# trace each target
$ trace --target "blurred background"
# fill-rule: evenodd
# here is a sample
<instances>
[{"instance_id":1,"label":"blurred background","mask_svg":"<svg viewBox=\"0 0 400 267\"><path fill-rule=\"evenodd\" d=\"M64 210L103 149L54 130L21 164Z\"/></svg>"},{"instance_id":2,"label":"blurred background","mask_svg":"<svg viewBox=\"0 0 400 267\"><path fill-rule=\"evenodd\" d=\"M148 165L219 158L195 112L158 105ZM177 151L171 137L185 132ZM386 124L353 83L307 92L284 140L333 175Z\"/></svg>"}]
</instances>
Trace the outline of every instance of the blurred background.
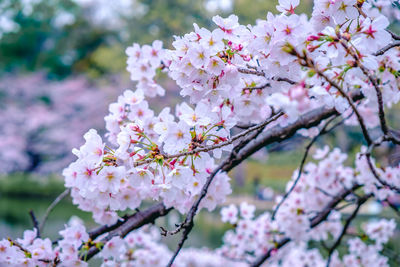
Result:
<instances>
[{"instance_id":1,"label":"blurred background","mask_svg":"<svg viewBox=\"0 0 400 267\"><path fill-rule=\"evenodd\" d=\"M83 133L92 127L104 134L104 117L107 113L109 103L113 102L125 89L134 89L126 69L125 49L134 42L145 44L157 39L162 40L165 47L169 48L174 35L182 35L192 30L194 22L203 27L212 27L212 15L226 16L233 13L238 15L242 24L254 24L257 18L265 18L268 11L276 13L277 1L253 0L90 0L0 0L0 239L9 236L14 238L22 235L23 229L33 228L28 212L32 209L40 220L51 201L64 190L61 172L74 158L70 150L83 144ZM245 201L255 204L260 212L272 207L272 199L278 194L284 192L286 183L299 164L306 144L301 136L297 136L288 142L268 147L240 166L231 175L235 194L229 199L230 204ZM196 233L190 239L189 245L216 247L220 246L223 232L230 227L221 223L217 213L201 213L196 224ZM73 214L85 220L90 229L94 225L90 214L78 210L67 197L50 215L44 234L55 239L57 233ZM320 139L320 144L327 142L350 152L349 164L353 163L354 155L359 151L361 134L352 127L339 127L335 133ZM164 81L162 85L166 88L168 97L152 101L153 107L158 110L179 100L179 90L172 82ZM400 153L389 147L382 151L383 164L397 164ZM378 203L371 203L361 216L372 216L383 209L384 216L393 216ZM310 15L312 8L312 0L302 0L296 12ZM397 112L392 112L389 116L392 127L400 128ZM172 225L180 220L179 214L173 214L167 223ZM175 236L166 241L173 243ZM390 149L392 157L386 156ZM395 23L392 30L397 30Z\"/></svg>"}]
</instances>

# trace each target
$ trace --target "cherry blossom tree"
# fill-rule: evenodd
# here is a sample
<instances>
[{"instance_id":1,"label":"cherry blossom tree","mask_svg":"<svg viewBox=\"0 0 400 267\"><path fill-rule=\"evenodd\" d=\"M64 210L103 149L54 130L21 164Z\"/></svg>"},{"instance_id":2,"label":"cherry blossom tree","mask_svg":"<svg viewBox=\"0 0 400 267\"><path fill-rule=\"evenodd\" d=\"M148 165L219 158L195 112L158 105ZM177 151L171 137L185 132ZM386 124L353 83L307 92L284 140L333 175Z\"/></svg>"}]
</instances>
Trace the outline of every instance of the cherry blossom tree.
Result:
<instances>
[{"instance_id":1,"label":"cherry blossom tree","mask_svg":"<svg viewBox=\"0 0 400 267\"><path fill-rule=\"evenodd\" d=\"M389 218L365 222L359 230L349 231L363 206L370 198L385 202L399 212L389 199L400 192L400 166L382 166L373 156L376 149L386 144L399 145L400 139L396 131L391 128L386 118L386 112L399 101L400 37L387 29L394 10L390 1L337 0L315 1L311 18L294 13L299 0L279 0L278 14L268 13L265 20L258 20L255 25L241 26L236 15L225 18L216 15L213 19L217 27L211 30L194 26L194 31L176 39L171 50L163 49L161 42L140 46L135 44L127 49L128 67L132 80L139 82L135 91L126 90L109 108L110 114L105 117L107 132L104 139L93 128L84 135L85 143L73 152L77 159L64 170L66 191L51 206L70 193L75 204L82 210L92 212L94 220L102 225L88 232L81 223L72 223L60 232L61 238L53 243L40 235L46 218L39 224L33 215L34 229L25 231L23 239L0 241L0 261L3 265L62 266L88 266L87 261L96 255L102 259L102 266L287 266L389 266L385 245L395 232L396 220ZM214 210L232 192L227 173L264 146L290 139L299 132L310 139L300 165L287 185L285 195L277 197L273 210L255 216L255 207L246 203L224 207L221 211L222 221L233 225L233 229L226 232L223 245L215 250L182 248L194 226L194 218L200 209ZM326 146L316 149L313 162L307 159L310 150L320 136L333 131L342 123L353 125L362 133L361 148L354 158L337 148ZM181 89L180 94L188 100L177 105L174 111L168 106L156 115L145 98L162 96L167 92L155 81L159 72L165 72ZM186 217L174 230L152 225L157 218L167 215L173 208ZM181 235L181 240L172 251L160 241L162 236ZM138 210L144 200L157 202L153 206ZM340 245L346 246L346 251L337 251ZM343 212L347 208L350 214Z\"/></svg>"},{"instance_id":2,"label":"cherry blossom tree","mask_svg":"<svg viewBox=\"0 0 400 267\"><path fill-rule=\"evenodd\" d=\"M0 154L2 159L0 163L0 173L24 172L49 173L59 172L73 160L70 150L80 144L82 135L91 127L96 127L103 129L103 117L107 112L106 103L119 92L115 88L104 86L99 87L82 77L71 78L61 81L48 81L43 73L36 74L16 75L4 75L0 80L0 88L1 98L0 111L2 115L0 119L1 124L0 133ZM87 120L87 124L81 122Z\"/></svg>"}]
</instances>

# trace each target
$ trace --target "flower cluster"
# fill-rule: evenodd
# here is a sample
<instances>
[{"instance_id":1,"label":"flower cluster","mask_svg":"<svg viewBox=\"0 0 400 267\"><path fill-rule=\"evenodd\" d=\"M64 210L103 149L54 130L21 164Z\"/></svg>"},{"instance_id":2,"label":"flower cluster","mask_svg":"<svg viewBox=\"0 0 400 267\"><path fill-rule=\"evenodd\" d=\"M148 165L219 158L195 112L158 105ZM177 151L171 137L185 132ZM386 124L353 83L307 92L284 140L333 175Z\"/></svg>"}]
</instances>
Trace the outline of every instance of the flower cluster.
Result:
<instances>
[{"instance_id":1,"label":"flower cluster","mask_svg":"<svg viewBox=\"0 0 400 267\"><path fill-rule=\"evenodd\" d=\"M66 187L72 188L73 201L83 210L93 212L94 219L99 223L114 224L118 218L116 211L137 208L145 198L156 200L162 198L165 205L169 207L173 206L182 212L187 211L198 195L207 178L216 166L213 158L206 152L191 153L195 149L210 144L217 144L224 141L229 133L222 124L210 124L211 120L219 123L221 118L217 113L210 118L207 114L207 108L199 104L195 110L184 103L179 106L177 112L179 121L175 123L174 116L170 114L169 109L165 109L156 117L153 112L149 109L142 90L138 88L135 92L126 91L119 101L110 105L111 114L106 117L107 127L110 141L118 147L114 150L107 147L96 131L92 129L84 136L86 143L78 150L73 150L78 160L70 165L64 172ZM221 173L216 176L214 184L210 188L211 195L201 205L211 210L219 203L223 202L226 195L231 192L228 175ZM214 151L214 155L221 154L221 150ZM167 156L175 153L179 153L177 157ZM225 108L219 114L224 117Z\"/></svg>"},{"instance_id":2,"label":"flower cluster","mask_svg":"<svg viewBox=\"0 0 400 267\"><path fill-rule=\"evenodd\" d=\"M274 248L275 244L285 238L289 238L295 241L295 247L289 246L277 252L273 259L277 262L282 259L283 255L286 263L282 265L293 263L303 254L308 255L301 260L306 265L316 261L319 264L325 265L324 260L317 250L303 251L307 248L306 242L310 240L318 241L327 240L332 236L335 240L339 235L343 227L341 220L341 213L337 211L330 211L327 220L317 225L312 225L312 220L327 206L334 196L344 189L353 187L361 179L372 179L376 184L376 179L371 177L371 172L369 168L364 166L363 172L359 173L354 169L343 165L347 157L336 148L330 152L328 146L323 149L317 150L314 155L315 160L319 160L318 164L311 162L305 165L303 173L299 176L298 170L293 173L292 181L287 184L287 191L291 190L293 182L299 177L298 182L291 193L279 208L274 219L268 211L254 218L254 207L243 202L240 207L240 218L238 218L239 212L235 205L231 205L221 210L222 221L235 225L235 229L227 232L224 237L224 245L218 252L229 258L245 260L252 262L256 257ZM382 244L386 244L393 233L396 226L394 220L381 220L377 222L370 222L363 227L368 238L375 241L375 246L368 246L376 257L382 249ZM360 250L359 257L373 258ZM384 189L376 189L375 193L378 198L383 194L379 191ZM378 169L380 173L391 173L391 169L387 170ZM356 169L360 170L359 160L356 160ZM369 194L368 185L363 190ZM379 256L385 264L386 258ZM349 260L349 256L344 258L345 263ZM290 250L290 257L285 254ZM278 196L277 203L281 201ZM387 182L387 178L383 178Z\"/></svg>"},{"instance_id":3,"label":"flower cluster","mask_svg":"<svg viewBox=\"0 0 400 267\"><path fill-rule=\"evenodd\" d=\"M267 253L270 266L325 266L327 262L333 266L387 266L387 259L380 253L396 227L394 221L371 222L363 227L362 239L353 238L348 241L349 253L340 258L334 244L326 260L317 249L308 249L308 241L329 242L341 239L348 229L349 223L343 224L342 208L356 205L355 216L362 203L373 197L385 201L400 190L399 166L378 168L371 156L371 149L387 141L397 141L385 126L384 110L400 101L399 49L388 45L393 45L392 35L387 30L390 20L380 12L381 5L376 1L338 0L315 1L312 17L294 14L299 0L280 0L277 8L280 14L268 13L265 20L258 20L254 26L242 26L234 14L226 18L215 16L213 20L217 27L211 31L194 25L194 31L181 37L176 37L171 50L162 49L162 42L156 41L151 46L135 44L126 51L128 55L128 70L133 81L138 81L136 91L127 90L109 108L110 114L105 117L108 139L107 144L93 128L84 135L85 144L72 152L78 157L64 172L66 187L70 188L73 201L80 209L92 212L96 222L110 226L118 221L118 212L136 209L146 200L158 201L183 213L191 211L186 219L191 220L198 207L212 210L231 193L229 178L223 170L251 140L268 130L289 129L282 138L293 136L292 129L311 113L323 114L316 120L311 119L308 125L314 127L297 132L312 137L318 135L325 118L336 115L340 116L350 124L360 124L369 147L361 150L356 159L354 168L345 165L347 155L338 149L319 148L314 155L315 162L309 162L293 173L284 197L277 197L273 214L265 212L255 218L255 207L243 202L238 209L234 204L222 209L222 221L232 223L235 228L226 232L223 246L215 252L187 250L178 255L176 265L211 266L215 263L242 266L246 262L253 262ZM165 265L172 254L165 245L160 244L157 232L145 228L129 233L124 239L120 236L109 236L105 244L95 243L100 248L104 267L131 262L137 266ZM53 249L49 241L35 238L29 242L21 241L26 251L8 241L2 241L0 251L13 250L16 259L34 259L32 252L40 247L37 253L44 260L78 261L78 250L93 245L82 227L76 227L59 233L64 237L58 244L62 247ZM146 98L165 94L155 79L160 71L166 72L181 88L181 95L188 97L190 103L183 102L177 105L174 112L167 106L158 115L150 108ZM368 129L380 125L384 136L374 141L368 136ZM183 243L192 227L192 221L184 221L175 232L184 229ZM224 152L231 154L218 168L216 162ZM235 126L244 130L235 136ZM4 256L6 262L11 259Z\"/></svg>"},{"instance_id":4,"label":"flower cluster","mask_svg":"<svg viewBox=\"0 0 400 267\"><path fill-rule=\"evenodd\" d=\"M80 266L84 267L89 265L79 258L79 252L83 245L89 241L89 237L82 223L78 220L71 220L70 225L67 225L65 229L59 232L62 237L60 241L58 241L56 246L53 246L52 241L48 238L43 239L38 237L36 229L24 231L23 238L15 241L6 239L0 240L0 266L54 266L61 262L61 266Z\"/></svg>"},{"instance_id":5,"label":"flower cluster","mask_svg":"<svg viewBox=\"0 0 400 267\"><path fill-rule=\"evenodd\" d=\"M168 207L173 206L182 212L187 211L215 166L213 158L219 158L223 150L231 151L230 131L239 121L243 123L259 123L273 115L273 110L282 110L286 114L265 128L278 124L283 126L297 119L302 114L319 107L333 107L346 118L353 113L344 94L360 89L367 99L360 104L360 114L370 116L368 127L375 127L379 122L376 115L378 103L375 87L385 83L382 102L388 106L398 102L400 98L397 88L399 63L391 59L397 52L394 48L383 55L373 54L392 40L386 29L389 20L379 13L377 8L370 4L357 5L356 0L341 1L318 1L314 8L312 20L293 13L299 1L281 1L278 8L282 13L278 15L268 14L267 19L257 21L257 25L245 27L239 24L237 16L232 15L227 18L217 16L212 19L218 27L211 31L195 26L195 31L173 41L174 50L164 50L160 41L155 41L152 46L135 44L127 49L128 67L132 80L139 81L136 91L126 90L116 103L110 104L110 114L105 118L108 139L115 148L106 148L99 136L92 130L86 135L87 142L77 154L79 160L64 171L67 187L71 187L74 200L82 209L94 212L96 221L111 224L117 220L116 211L137 208L144 199L161 199ZM194 108L184 102L177 106L174 116L168 107L155 115L145 98L164 94L164 90L154 80L159 69L165 71L182 88L181 96L189 96ZM225 174L218 174L202 205L212 210L230 192L228 180ZM304 223L305 230L307 222L300 211L296 218ZM342 175L345 181L349 171L345 168ZM328 180L334 176L330 173L322 174ZM311 131L302 131L306 135L316 135ZM316 28L326 22L323 29ZM339 81L343 89L337 88ZM309 169L310 173L318 170ZM318 202L311 205L325 204Z\"/></svg>"},{"instance_id":6,"label":"flower cluster","mask_svg":"<svg viewBox=\"0 0 400 267\"><path fill-rule=\"evenodd\" d=\"M138 81L137 88L142 90L146 96L153 97L157 95L163 96L165 94L165 90L153 80L155 76L157 71L162 69L165 60L164 57L164 50L162 47L162 42L157 40L153 42L152 46L146 45L141 47L137 44L132 45L134 46L126 48L126 53L128 56L127 65L128 65L127 69L130 73L131 80Z\"/></svg>"},{"instance_id":7,"label":"flower cluster","mask_svg":"<svg viewBox=\"0 0 400 267\"><path fill-rule=\"evenodd\" d=\"M100 254L103 259L102 267L113 266L124 263L129 263L129 266L161 266L159 267L166 266L172 253L165 244L160 243L160 234L158 229L154 227L145 227L145 228L134 231L122 239L119 237L115 237L106 243ZM216 252L204 249L183 249L181 254L178 256L177 263L173 265L178 267L191 266L205 266L216 267L225 264L236 267L243 266L243 264L234 262L221 256Z\"/></svg>"}]
</instances>

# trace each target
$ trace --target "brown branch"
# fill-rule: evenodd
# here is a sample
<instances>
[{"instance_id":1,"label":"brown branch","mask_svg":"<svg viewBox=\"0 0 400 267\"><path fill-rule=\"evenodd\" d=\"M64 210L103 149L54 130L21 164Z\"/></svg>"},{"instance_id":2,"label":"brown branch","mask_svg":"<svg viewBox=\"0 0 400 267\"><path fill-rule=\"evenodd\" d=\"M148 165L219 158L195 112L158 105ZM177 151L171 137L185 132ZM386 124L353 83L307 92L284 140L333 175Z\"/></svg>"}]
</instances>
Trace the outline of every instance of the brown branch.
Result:
<instances>
[{"instance_id":1,"label":"brown branch","mask_svg":"<svg viewBox=\"0 0 400 267\"><path fill-rule=\"evenodd\" d=\"M184 222L179 228L179 232L182 228L184 230L182 236L182 237L172 257L167 265L168 267L172 266L173 263L175 259L179 253L183 245L192 229L194 225L193 219L197 211L201 201L206 195L209 187L213 179L226 163L226 160L222 163L210 174L205 183L198 198L192 206L188 213Z\"/></svg>"},{"instance_id":2,"label":"brown branch","mask_svg":"<svg viewBox=\"0 0 400 267\"><path fill-rule=\"evenodd\" d=\"M238 70L240 73L253 75L265 77L265 73L262 71L258 71L255 69L238 68ZM283 81L293 85L298 83L288 78L280 77L272 77L271 80L282 82L284 82ZM266 86L270 86L269 84Z\"/></svg>"},{"instance_id":3,"label":"brown branch","mask_svg":"<svg viewBox=\"0 0 400 267\"><path fill-rule=\"evenodd\" d=\"M256 90L260 90L264 89L268 87L271 87L271 84L269 83L265 83L267 84L260 85L260 86L248 87L243 88L243 91L247 90L251 92L251 91Z\"/></svg>"},{"instance_id":4,"label":"brown branch","mask_svg":"<svg viewBox=\"0 0 400 267\"><path fill-rule=\"evenodd\" d=\"M296 186L300 178L303 171L304 166L310 150L312 146L317 140L320 136L326 133L326 130L328 126L337 116L335 116L328 120L328 121L323 127L318 135L313 138L306 147L305 152L301 161L299 169L298 174L291 187L290 188L284 195L277 205L272 214L272 220L274 220L277 213L280 207L289 196ZM334 127L330 128L333 129L333 128Z\"/></svg>"},{"instance_id":5,"label":"brown branch","mask_svg":"<svg viewBox=\"0 0 400 267\"><path fill-rule=\"evenodd\" d=\"M240 73L253 75L265 77L265 73L261 71L254 70L254 69L238 68L238 70Z\"/></svg>"},{"instance_id":6,"label":"brown branch","mask_svg":"<svg viewBox=\"0 0 400 267\"><path fill-rule=\"evenodd\" d=\"M278 77L273 77L272 80L277 81L284 81L288 83L293 85L297 83L296 82L288 78Z\"/></svg>"},{"instance_id":7,"label":"brown branch","mask_svg":"<svg viewBox=\"0 0 400 267\"><path fill-rule=\"evenodd\" d=\"M252 132L256 131L263 128L267 125L281 117L281 116L285 114L281 111L261 123L249 128L246 130L234 136L228 140L224 142L218 144L197 148L192 150L179 153L170 155L162 155L163 159L167 159L183 157L191 155L194 155L201 152L207 152L226 146L231 144L235 141L247 135ZM151 158L145 160L139 161L134 163L134 167L135 167L152 162L155 159Z\"/></svg>"},{"instance_id":8,"label":"brown branch","mask_svg":"<svg viewBox=\"0 0 400 267\"><path fill-rule=\"evenodd\" d=\"M400 41L395 41L387 45L373 54L374 56L378 56L382 55L388 51L389 50L395 47L399 47L400 45Z\"/></svg>"},{"instance_id":9,"label":"brown branch","mask_svg":"<svg viewBox=\"0 0 400 267\"><path fill-rule=\"evenodd\" d=\"M17 247L23 252L27 255L31 255L30 251L29 251L25 248L19 243L17 241L10 239L12 238L7 238L8 242L9 241L11 246L15 246Z\"/></svg>"},{"instance_id":10,"label":"brown branch","mask_svg":"<svg viewBox=\"0 0 400 267\"><path fill-rule=\"evenodd\" d=\"M329 248L328 254L327 265L325 266L329 267L330 266L331 258L333 253L337 248L339 246L351 223L357 215L361 206L371 197L371 195L367 195L363 197L359 199L358 199L356 208L355 209L351 215L347 218L343 227L342 231L337 239L330 249Z\"/></svg>"},{"instance_id":11,"label":"brown branch","mask_svg":"<svg viewBox=\"0 0 400 267\"><path fill-rule=\"evenodd\" d=\"M387 202L389 206L397 215L398 216L400 217L400 212L394 204L389 201L387 201Z\"/></svg>"},{"instance_id":12,"label":"brown branch","mask_svg":"<svg viewBox=\"0 0 400 267\"><path fill-rule=\"evenodd\" d=\"M366 156L367 163L371 172L375 178L379 183L392 190L398 192L396 193L400 193L400 188L396 187L397 186L392 185L381 179L381 178L377 172L371 161L371 156L369 152L365 153L365 158Z\"/></svg>"},{"instance_id":13,"label":"brown branch","mask_svg":"<svg viewBox=\"0 0 400 267\"><path fill-rule=\"evenodd\" d=\"M45 224L47 220L49 215L51 212L60 201L69 194L70 190L70 188L68 188L58 196L50 205L47 209L42 221L39 226L40 233L41 231L42 233Z\"/></svg>"},{"instance_id":14,"label":"brown branch","mask_svg":"<svg viewBox=\"0 0 400 267\"><path fill-rule=\"evenodd\" d=\"M321 223L326 220L330 213L343 199L349 195L354 191L360 187L359 185L354 185L352 188L348 189L344 189L338 193L338 195L330 201L327 205L320 213L310 220L310 228L313 228L317 226ZM291 242L291 238L286 237L281 240L281 241L277 242L276 246L274 248L270 249L263 255L258 258L255 262L250 265L253 267L257 267L264 263L271 255L272 252L284 246L288 243Z\"/></svg>"},{"instance_id":15,"label":"brown branch","mask_svg":"<svg viewBox=\"0 0 400 267\"><path fill-rule=\"evenodd\" d=\"M40 232L39 223L32 209L31 211L30 209L29 214L33 223L33 225L37 232L36 235L37 238L41 237L40 236Z\"/></svg>"},{"instance_id":16,"label":"brown branch","mask_svg":"<svg viewBox=\"0 0 400 267\"><path fill-rule=\"evenodd\" d=\"M390 34L391 34L392 38L395 40L400 40L400 36L389 30L385 30Z\"/></svg>"},{"instance_id":17,"label":"brown branch","mask_svg":"<svg viewBox=\"0 0 400 267\"><path fill-rule=\"evenodd\" d=\"M166 236L170 235L174 235L180 232L184 226L184 223L179 223L181 224L177 224L174 226L178 227L174 230L170 231L164 228L165 227L160 227L161 231L161 235Z\"/></svg>"},{"instance_id":18,"label":"brown branch","mask_svg":"<svg viewBox=\"0 0 400 267\"><path fill-rule=\"evenodd\" d=\"M289 138L294 135L300 129L305 128L307 129L319 125L321 121L329 118L332 116L340 114L333 108L329 109L323 108L318 108L303 115L297 120L295 122L284 127L276 126L260 134L260 136L251 141L242 149L238 153L237 157L231 160L228 164L223 167L222 171L228 172L247 158L260 149L270 144L277 142L281 142ZM360 91L355 91L351 96L354 101L361 100L363 96Z\"/></svg>"},{"instance_id":19,"label":"brown branch","mask_svg":"<svg viewBox=\"0 0 400 267\"><path fill-rule=\"evenodd\" d=\"M135 229L139 228L146 224L152 223L158 218L164 216L170 212L173 208L167 208L161 203L154 205L147 209L146 210L137 212L128 218L120 225L116 228L109 232L107 236L99 240L104 244L111 239L116 236L120 236L122 238ZM100 250L97 247L93 246L87 252L82 255L80 255L80 259L87 261L97 254ZM105 233L108 231L104 228Z\"/></svg>"},{"instance_id":20,"label":"brown branch","mask_svg":"<svg viewBox=\"0 0 400 267\"><path fill-rule=\"evenodd\" d=\"M368 79L372 84L376 92L377 99L378 103L378 111L381 128L384 134L384 135L388 135L389 130L388 129L385 117L384 111L383 98L382 94L381 89L379 86L377 79L370 74L368 69L362 64L360 59L356 52L350 47L347 45L343 39L339 39L341 44L349 54L353 57L356 62L357 66L361 69L363 73Z\"/></svg>"},{"instance_id":21,"label":"brown branch","mask_svg":"<svg viewBox=\"0 0 400 267\"><path fill-rule=\"evenodd\" d=\"M136 214L132 214L134 215L126 216L128 215L123 216L121 220L119 220L114 224L110 226L104 225L101 226L91 230L91 231L88 232L89 238L92 240L96 239L99 236L105 233L107 233L117 228L123 224L128 220Z\"/></svg>"},{"instance_id":22,"label":"brown branch","mask_svg":"<svg viewBox=\"0 0 400 267\"><path fill-rule=\"evenodd\" d=\"M293 48L292 47L292 51L294 55L298 57L300 66L308 67L316 72L319 76L323 78L333 87L337 89L340 93L346 100L355 114L357 118L361 128L362 132L367 143L369 146L372 142L372 140L367 129L363 118L359 112L350 96L333 80L328 77L324 72L317 68L312 59L309 58L305 52L302 56Z\"/></svg>"}]
</instances>

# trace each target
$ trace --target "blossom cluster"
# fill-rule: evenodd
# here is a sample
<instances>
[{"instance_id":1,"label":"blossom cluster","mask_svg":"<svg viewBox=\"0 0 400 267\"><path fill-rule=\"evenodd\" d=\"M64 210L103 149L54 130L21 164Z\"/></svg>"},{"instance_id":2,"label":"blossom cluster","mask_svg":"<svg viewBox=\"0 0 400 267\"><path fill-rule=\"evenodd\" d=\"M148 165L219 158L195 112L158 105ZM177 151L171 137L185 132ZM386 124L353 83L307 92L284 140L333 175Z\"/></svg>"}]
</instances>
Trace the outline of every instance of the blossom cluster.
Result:
<instances>
[{"instance_id":1,"label":"blossom cluster","mask_svg":"<svg viewBox=\"0 0 400 267\"><path fill-rule=\"evenodd\" d=\"M73 201L83 210L92 212L96 222L107 224L114 224L118 219L116 211L137 208L144 199L155 200L161 199L167 207L173 206L183 213L188 210L199 194L207 178L216 166L213 158L206 152L190 153L195 148L208 143L217 144L225 140L228 133L221 125L210 125L210 118L205 116L207 110L199 110L200 105L194 110L188 105L184 103L178 107L178 122L174 121L174 116L170 114L169 109L165 109L157 116L149 109L142 90L138 89L134 92L127 90L119 101L110 105L111 114L106 119L110 143L118 145L115 150L108 148L94 129L90 130L85 136L86 143L78 150L73 150L78 159L63 171L66 187L72 188ZM218 203L223 202L227 194L231 193L228 176L224 173L220 173L215 177L215 181L210 189L211 195L201 204L212 211ZM166 159L160 151L161 147L165 154L184 153L179 156ZM215 121L221 120L216 113ZM214 151L215 156L219 151Z\"/></svg>"},{"instance_id":2,"label":"blossom cluster","mask_svg":"<svg viewBox=\"0 0 400 267\"><path fill-rule=\"evenodd\" d=\"M129 266L157 266L161 267L166 266L172 254L169 248L164 244L160 242L160 233L158 229L154 227L146 227L132 232L124 238L116 237L113 238L105 244L99 256L103 259L102 267L113 266L118 266L118 264L129 263ZM235 262L225 258L213 250L189 248L190 249L183 249L177 258L176 267L193 266L205 266L216 267L225 264L236 267L243 266L243 264Z\"/></svg>"},{"instance_id":3,"label":"blossom cluster","mask_svg":"<svg viewBox=\"0 0 400 267\"><path fill-rule=\"evenodd\" d=\"M48 238L43 239L38 237L36 228L33 230L28 230L24 231L23 238L15 241L6 239L0 240L0 266L52 266L55 264L62 263L59 265L64 267L71 266L88 266L87 263L79 258L79 253L82 246L89 241L89 236L83 224L78 220L71 220L70 224L65 226L65 229L59 232L62 238L61 238L54 247L52 241Z\"/></svg>"},{"instance_id":4,"label":"blossom cluster","mask_svg":"<svg viewBox=\"0 0 400 267\"><path fill-rule=\"evenodd\" d=\"M279 208L274 218L270 212L265 212L254 218L254 206L242 203L239 210L234 204L221 209L222 222L228 222L234 225L234 229L227 232L224 237L224 245L217 251L228 258L251 262L268 250L274 250L275 244L286 238L293 240L292 244L275 252L270 260L270 266L290 266L297 262L303 262L305 266L326 266L326 261L317 249L307 249L307 242L311 240L318 241L327 241L331 239L337 239L343 229L343 225L341 221L342 213L338 211L331 211L325 221L317 225L312 225L312 220L328 205L332 198L326 196L335 196L342 190L352 187L362 179L370 179L370 183L376 183L376 179L370 176L371 171L367 168L360 174L356 170L360 169L359 160L356 161L356 169L344 166L346 155L335 149L329 152L329 148L325 147L314 154L314 158L319 160L318 164L310 162L305 166L304 170L292 192ZM366 266L387 266L387 259L379 254L385 244L394 233L396 226L394 220L383 219L378 221L371 221L363 226L364 234L369 240L374 241L374 245L367 245L358 238L348 240L350 254L343 257L342 262L335 253L332 259L332 266L357 266L361 262ZM298 178L298 171L294 171L291 182L287 183L287 191L291 188L293 182ZM382 196L381 189L375 188L375 197ZM391 173L391 170L385 170L379 169L382 174L386 172ZM362 189L369 194L368 186ZM276 203L282 201L278 196ZM352 201L350 195L346 201ZM387 183L389 179L383 178ZM283 264L279 264L283 259Z\"/></svg>"},{"instance_id":5,"label":"blossom cluster","mask_svg":"<svg viewBox=\"0 0 400 267\"><path fill-rule=\"evenodd\" d=\"M163 49L161 42L155 41L151 46L135 44L127 49L128 67L132 80L138 82L136 90L126 90L109 108L109 114L105 117L107 142L93 128L84 135L85 144L73 151L77 159L64 170L65 186L71 189L72 200L82 210L92 212L96 222L111 226L119 220L118 212L137 209L145 201L158 201L183 213L187 213L200 197L200 208L215 209L232 192L227 174L218 168L217 161L225 153L230 153L228 161L236 156L233 143L246 136L256 136L266 130L283 128L296 121L301 121L304 114L322 110L333 110L350 124L358 123L363 126L363 116L367 128L373 128L382 123L384 107L389 108L400 100L399 48L386 48L393 40L387 29L390 20L382 14L377 1L337 0L315 1L312 17L294 14L299 0L280 0L277 8L280 14L267 13L266 19L257 21L255 25L242 26L234 14L225 19L216 15L213 20L217 28L210 30L194 25L194 31L181 37L176 37L171 50ZM400 188L399 165L380 169L370 155L371 144L368 148L362 148L355 161L355 168L346 166L347 155L337 148L330 150L327 146L316 151L313 162L309 162L295 172L287 185L285 197L277 197L273 214L265 212L255 218L255 207L243 202L238 209L234 204L222 209L222 221L232 223L235 228L225 233L223 246L215 252L188 251L178 255L176 265L212 266L213 262L225 262L232 266L252 262L266 253L270 253L269 266L325 266L327 261L333 266L387 266L387 259L379 253L395 229L394 221L371 222L362 228L369 244L358 238L348 240L349 254L341 257L334 251L326 260L317 249L308 249L308 241L330 241L340 239L347 229L343 224L341 209L372 197L385 201L396 194L392 188ZM124 238L116 236L100 246L104 267L132 261L137 266L165 265L173 253L157 239L159 235L151 229L144 228L130 233ZM156 114L149 106L146 97L162 96L166 91L155 81L159 72L165 72L181 89L180 94L191 102L178 104L173 112L168 106ZM76 253L80 247L90 241L81 229L62 232L65 240L70 236L79 236L78 242L65 242L59 250L50 247L42 257L54 257L55 252L62 260L70 258L80 263ZM320 119L310 124L316 127L300 131L305 136L316 136L324 121ZM3 243L3 250L16 249L17 258L27 258L12 244ZM234 136L235 126L247 129ZM364 98L353 103L351 98L362 94ZM333 206L329 206L336 198L340 199ZM280 249L278 244L291 243Z\"/></svg>"},{"instance_id":6,"label":"blossom cluster","mask_svg":"<svg viewBox=\"0 0 400 267\"><path fill-rule=\"evenodd\" d=\"M163 49L161 41L156 41L151 45L140 46L135 44L127 49L129 71L133 80L138 82L136 91L126 90L116 103L110 105L110 114L105 117L108 139L114 148L107 147L93 129L85 135L86 143L76 154L79 158L64 171L67 187L71 187L74 201L81 209L93 212L96 222L111 224L118 219L116 211L137 208L144 199L162 200L167 207L173 206L182 212L187 211L199 193L207 177L215 167L214 158L219 158L224 150L229 151L232 147L230 142L222 144L231 138L231 129L238 123L259 123L267 119L277 110L281 110L286 114L265 128L279 124L283 126L309 111L321 107L333 107L346 118L352 111L344 94L360 89L367 99L360 104L360 114L370 116L367 127L374 127L378 124L376 88L369 75L373 73L384 86L382 103L388 106L398 102L400 95L397 89L399 63L393 59L398 53L395 48L380 56L375 56L374 52L391 42L391 36L386 30L389 23L387 18L379 13L377 8L367 3L359 6L355 0L340 1L317 1L310 21L303 15L293 14L299 1L281 1L277 9L283 12L278 15L267 14L267 20L259 20L255 26L240 25L237 16L232 15L227 18L216 16L212 19L218 27L211 31L194 25L195 31L175 39L172 50ZM165 108L156 116L145 98L164 94L164 90L154 81L158 71L165 71L181 88L181 96L189 96L193 107L184 102L176 106L175 117L169 108ZM231 192L226 174L218 174L208 193L208 198L201 204L211 210ZM340 82L344 89L340 90L328 79ZM301 68L300 56L308 63ZM295 50L302 50L305 54L301 55ZM314 133L305 131L306 136ZM316 75L322 72L327 76Z\"/></svg>"},{"instance_id":7,"label":"blossom cluster","mask_svg":"<svg viewBox=\"0 0 400 267\"><path fill-rule=\"evenodd\" d=\"M177 259L176 266L219 266L224 263L233 266L247 266L245 262L250 262L267 251L275 248L276 243L288 237L294 241L290 245L275 251L268 266L289 266L300 262L305 265L325 266L326 260L317 249L307 249L307 240L327 241L338 237L343 228L341 220L342 214L338 211L331 211L327 220L315 226L310 225L311 220L326 207L331 199L325 197L335 195L340 191L353 186L362 179L377 181L366 172L359 172L361 161L357 159L355 169L344 166L346 155L336 148L330 151L328 147L315 151L314 158L318 163L311 162L305 165L303 173L298 177L298 170L293 173L292 183L300 176L299 182L277 212L274 219L268 211L255 217L255 207L243 202L239 208L232 204L221 210L222 222L227 222L233 225L234 229L227 231L224 237L224 246L214 251L199 249L184 249ZM166 245L160 242L160 233L156 227L143 227L130 233L125 237L114 236L104 244L100 242L101 237L91 241L84 227L80 222L73 222L60 232L61 238L54 248L50 240L38 238L36 230L25 230L24 238L14 241L0 240L0 263L12 265L19 263L43 266L50 262L60 261L62 266L88 266L80 258L86 247L94 245L102 249L99 255L103 260L102 266L114 266L125 262L137 266L165 266L172 254ZM357 266L361 263L367 266L388 266L386 258L379 253L397 228L394 220L381 219L364 224L359 237L348 239L349 253L340 257L335 251L331 260L332 266ZM391 182L390 177L391 169L378 169L387 183ZM376 188L375 195L381 199L383 188ZM367 186L362 189L368 194L369 187ZM353 197L349 197L345 199L351 203ZM288 182L288 191L293 185ZM85 153L85 148L81 148L80 152ZM92 152L91 157L99 157ZM85 184L82 188L91 187ZM278 196L277 203L281 201Z\"/></svg>"}]
</instances>

